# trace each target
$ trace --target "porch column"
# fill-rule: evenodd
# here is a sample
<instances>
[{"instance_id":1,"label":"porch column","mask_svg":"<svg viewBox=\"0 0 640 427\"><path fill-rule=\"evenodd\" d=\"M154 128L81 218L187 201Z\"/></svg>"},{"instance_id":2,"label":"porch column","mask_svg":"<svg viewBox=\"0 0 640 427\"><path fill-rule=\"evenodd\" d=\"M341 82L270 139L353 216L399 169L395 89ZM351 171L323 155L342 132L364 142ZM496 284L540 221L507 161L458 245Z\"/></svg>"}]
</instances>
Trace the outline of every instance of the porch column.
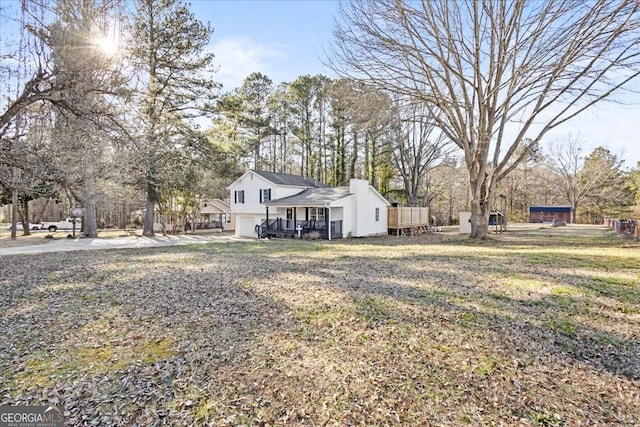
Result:
<instances>
[{"instance_id":1,"label":"porch column","mask_svg":"<svg viewBox=\"0 0 640 427\"><path fill-rule=\"evenodd\" d=\"M270 207L266 206L266 229L268 232L269 228L269 208Z\"/></svg>"},{"instance_id":2,"label":"porch column","mask_svg":"<svg viewBox=\"0 0 640 427\"><path fill-rule=\"evenodd\" d=\"M328 207L326 209L325 207L326 215L327 230L328 236L328 240L331 241L331 209L332 208Z\"/></svg>"}]
</instances>

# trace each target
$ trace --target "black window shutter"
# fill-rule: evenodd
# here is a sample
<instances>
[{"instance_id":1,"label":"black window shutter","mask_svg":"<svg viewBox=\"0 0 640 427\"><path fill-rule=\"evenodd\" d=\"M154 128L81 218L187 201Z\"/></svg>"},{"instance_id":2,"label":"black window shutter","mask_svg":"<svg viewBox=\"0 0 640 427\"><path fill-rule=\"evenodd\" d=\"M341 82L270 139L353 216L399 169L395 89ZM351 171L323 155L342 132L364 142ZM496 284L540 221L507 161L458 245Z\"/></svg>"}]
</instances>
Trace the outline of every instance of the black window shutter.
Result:
<instances>
[{"instance_id":1,"label":"black window shutter","mask_svg":"<svg viewBox=\"0 0 640 427\"><path fill-rule=\"evenodd\" d=\"M269 187L268 192L268 199L271 200L271 190Z\"/></svg>"},{"instance_id":2,"label":"black window shutter","mask_svg":"<svg viewBox=\"0 0 640 427\"><path fill-rule=\"evenodd\" d=\"M234 191L234 203L238 204L237 203L237 195L238 191Z\"/></svg>"},{"instance_id":3,"label":"black window shutter","mask_svg":"<svg viewBox=\"0 0 640 427\"><path fill-rule=\"evenodd\" d=\"M259 200L261 204L263 201L263 191L261 188L259 191Z\"/></svg>"}]
</instances>

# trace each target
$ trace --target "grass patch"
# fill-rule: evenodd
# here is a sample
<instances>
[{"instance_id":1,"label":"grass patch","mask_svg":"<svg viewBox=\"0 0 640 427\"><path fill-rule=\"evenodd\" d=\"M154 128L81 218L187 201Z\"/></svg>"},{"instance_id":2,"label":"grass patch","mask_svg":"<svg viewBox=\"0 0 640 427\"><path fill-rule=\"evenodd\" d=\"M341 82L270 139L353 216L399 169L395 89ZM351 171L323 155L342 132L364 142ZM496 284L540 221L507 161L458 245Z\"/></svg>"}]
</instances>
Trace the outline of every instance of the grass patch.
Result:
<instances>
[{"instance_id":1,"label":"grass patch","mask_svg":"<svg viewBox=\"0 0 640 427\"><path fill-rule=\"evenodd\" d=\"M593 277L581 284L582 287L595 294L615 299L626 304L640 304L640 284L634 284L629 280L613 276L611 277Z\"/></svg>"},{"instance_id":2,"label":"grass patch","mask_svg":"<svg viewBox=\"0 0 640 427\"><path fill-rule=\"evenodd\" d=\"M552 287L550 291L552 295L556 295L577 296L582 296L584 292L582 292L577 288L572 286L560 285L561 286L556 286Z\"/></svg>"},{"instance_id":3,"label":"grass patch","mask_svg":"<svg viewBox=\"0 0 640 427\"><path fill-rule=\"evenodd\" d=\"M490 298L497 301L502 301L507 302L511 300L511 298L506 295L500 293L490 292L486 295Z\"/></svg>"},{"instance_id":4,"label":"grass patch","mask_svg":"<svg viewBox=\"0 0 640 427\"><path fill-rule=\"evenodd\" d=\"M639 312L637 307L625 304L620 307L620 311L625 314L636 314Z\"/></svg>"},{"instance_id":5,"label":"grass patch","mask_svg":"<svg viewBox=\"0 0 640 427\"><path fill-rule=\"evenodd\" d=\"M362 320L370 324L376 324L390 320L393 316L393 306L389 302L380 298L370 297L356 301L355 315Z\"/></svg>"},{"instance_id":6,"label":"grass patch","mask_svg":"<svg viewBox=\"0 0 640 427\"><path fill-rule=\"evenodd\" d=\"M538 291L542 289L546 286L546 283L537 278L533 277L528 277L515 273L508 277L502 277L498 279L500 284L509 288L514 288L518 290L531 291Z\"/></svg>"},{"instance_id":7,"label":"grass patch","mask_svg":"<svg viewBox=\"0 0 640 427\"><path fill-rule=\"evenodd\" d=\"M558 414L550 414L540 409L531 409L529 412L529 418L536 426L553 427L561 427L566 425L565 421L562 420Z\"/></svg>"},{"instance_id":8,"label":"grass patch","mask_svg":"<svg viewBox=\"0 0 640 427\"><path fill-rule=\"evenodd\" d=\"M85 375L93 375L121 370L136 362L148 364L171 357L175 353L173 337L160 339L138 341L129 345L116 345L107 342L103 346L93 347L69 348L57 353L53 356L42 352L35 354L25 362L24 369L15 377L15 385L18 390L25 391L35 387L43 387L50 386L59 381L67 381Z\"/></svg>"},{"instance_id":9,"label":"grass patch","mask_svg":"<svg viewBox=\"0 0 640 427\"><path fill-rule=\"evenodd\" d=\"M563 319L554 319L547 321L547 325L554 331L562 333L566 335L575 335L577 330L577 326L573 323L567 320Z\"/></svg>"}]
</instances>

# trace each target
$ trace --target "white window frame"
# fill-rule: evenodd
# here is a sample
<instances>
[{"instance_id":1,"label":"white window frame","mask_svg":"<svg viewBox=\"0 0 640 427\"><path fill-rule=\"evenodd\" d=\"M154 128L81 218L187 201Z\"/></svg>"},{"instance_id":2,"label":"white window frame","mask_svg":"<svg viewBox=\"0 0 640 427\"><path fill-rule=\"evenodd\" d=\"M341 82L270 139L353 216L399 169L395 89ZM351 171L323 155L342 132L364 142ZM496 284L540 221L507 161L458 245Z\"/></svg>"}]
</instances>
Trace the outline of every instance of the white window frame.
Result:
<instances>
[{"instance_id":1,"label":"white window frame","mask_svg":"<svg viewBox=\"0 0 640 427\"><path fill-rule=\"evenodd\" d=\"M260 203L263 203L271 200L271 189L261 189L260 192Z\"/></svg>"},{"instance_id":2,"label":"white window frame","mask_svg":"<svg viewBox=\"0 0 640 427\"><path fill-rule=\"evenodd\" d=\"M313 207L309 209L309 218L311 221L320 222L324 222L326 221L325 214L325 208L321 208Z\"/></svg>"}]
</instances>

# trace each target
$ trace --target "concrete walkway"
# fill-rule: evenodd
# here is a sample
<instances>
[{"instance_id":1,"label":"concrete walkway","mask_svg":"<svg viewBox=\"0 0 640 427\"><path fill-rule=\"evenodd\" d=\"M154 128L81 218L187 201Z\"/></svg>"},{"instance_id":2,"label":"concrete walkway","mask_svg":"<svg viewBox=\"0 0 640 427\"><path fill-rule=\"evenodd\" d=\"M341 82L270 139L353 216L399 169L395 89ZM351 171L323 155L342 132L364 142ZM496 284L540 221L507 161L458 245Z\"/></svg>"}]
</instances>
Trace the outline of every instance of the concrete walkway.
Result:
<instances>
[{"instance_id":1,"label":"concrete walkway","mask_svg":"<svg viewBox=\"0 0 640 427\"><path fill-rule=\"evenodd\" d=\"M164 236L150 237L136 236L105 238L95 238L55 239L47 243L31 245L3 248L0 241L0 256L24 254L34 254L50 252L62 252L82 250L94 250L136 248L157 247L177 245L181 245L234 242L249 241L254 239L249 239L226 235L180 235L178 236Z\"/></svg>"}]
</instances>

